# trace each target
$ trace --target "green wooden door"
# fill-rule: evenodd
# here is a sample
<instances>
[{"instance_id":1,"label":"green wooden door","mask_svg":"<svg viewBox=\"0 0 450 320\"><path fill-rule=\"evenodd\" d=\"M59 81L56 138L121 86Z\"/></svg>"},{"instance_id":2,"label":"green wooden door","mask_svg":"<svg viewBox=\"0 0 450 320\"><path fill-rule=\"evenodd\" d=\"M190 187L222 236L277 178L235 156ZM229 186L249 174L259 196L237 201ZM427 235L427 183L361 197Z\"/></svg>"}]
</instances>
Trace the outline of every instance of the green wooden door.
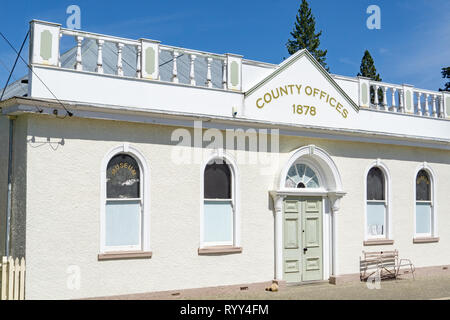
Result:
<instances>
[{"instance_id":1,"label":"green wooden door","mask_svg":"<svg viewBox=\"0 0 450 320\"><path fill-rule=\"evenodd\" d=\"M301 247L300 243L301 237L300 227L301 219L301 202L297 199L286 199L284 202L283 231L283 260L284 280L288 282L301 282Z\"/></svg>"},{"instance_id":2,"label":"green wooden door","mask_svg":"<svg viewBox=\"0 0 450 320\"><path fill-rule=\"evenodd\" d=\"M322 259L323 261L322 230L322 198L304 198L302 201L302 249L302 280L307 281L322 280L323 276L323 266Z\"/></svg>"},{"instance_id":3,"label":"green wooden door","mask_svg":"<svg viewBox=\"0 0 450 320\"><path fill-rule=\"evenodd\" d=\"M284 280L291 283L305 281L322 280L322 213L322 198L316 197L289 197L284 200L283 221L283 272Z\"/></svg>"}]
</instances>

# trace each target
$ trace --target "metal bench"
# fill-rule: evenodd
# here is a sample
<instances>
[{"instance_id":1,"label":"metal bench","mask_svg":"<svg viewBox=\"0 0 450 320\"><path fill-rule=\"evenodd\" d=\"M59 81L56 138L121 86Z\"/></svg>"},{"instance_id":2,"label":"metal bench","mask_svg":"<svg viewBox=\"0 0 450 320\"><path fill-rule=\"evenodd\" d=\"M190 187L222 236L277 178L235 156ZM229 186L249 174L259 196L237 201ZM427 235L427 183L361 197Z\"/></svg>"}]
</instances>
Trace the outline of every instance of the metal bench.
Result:
<instances>
[{"instance_id":1,"label":"metal bench","mask_svg":"<svg viewBox=\"0 0 450 320\"><path fill-rule=\"evenodd\" d=\"M360 257L360 280L365 281L371 276L376 273L378 273L381 279L387 279L392 278L396 279L400 274L400 269L406 267L410 269L404 272L406 273L410 272L415 280L414 273L415 269L414 266L409 259L399 259L398 250L394 250L392 251L385 251L369 252L363 251L363 257Z\"/></svg>"}]
</instances>

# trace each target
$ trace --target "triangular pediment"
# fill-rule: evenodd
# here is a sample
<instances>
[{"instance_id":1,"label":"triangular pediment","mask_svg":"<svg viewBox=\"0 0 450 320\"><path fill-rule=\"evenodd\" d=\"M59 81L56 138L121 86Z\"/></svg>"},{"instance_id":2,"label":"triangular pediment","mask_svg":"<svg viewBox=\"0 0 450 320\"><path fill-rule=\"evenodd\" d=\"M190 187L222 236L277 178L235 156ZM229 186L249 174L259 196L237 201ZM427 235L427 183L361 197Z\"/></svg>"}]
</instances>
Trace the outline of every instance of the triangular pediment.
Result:
<instances>
[{"instance_id":1,"label":"triangular pediment","mask_svg":"<svg viewBox=\"0 0 450 320\"><path fill-rule=\"evenodd\" d=\"M284 80L284 74L293 69L298 71L298 79L294 80L300 81L306 78L310 78L314 74L315 78L322 78L321 80L326 82L337 91L341 98L347 102L355 111L359 112L359 107L347 94L336 82L326 70L305 48L297 52L284 61L271 73L261 80L255 85L245 92L245 96L246 98L252 95L263 87L271 82L277 82L273 80L281 79ZM305 66L302 62L307 64L314 69L316 72L311 73L311 70L306 70ZM318 79L313 79L317 82Z\"/></svg>"},{"instance_id":2,"label":"triangular pediment","mask_svg":"<svg viewBox=\"0 0 450 320\"><path fill-rule=\"evenodd\" d=\"M349 90L350 95L346 92L307 50L301 50L283 62L272 72L263 78L255 85L245 92L244 116L255 119L266 121L299 125L304 125L346 128L359 117L359 107L350 96L355 94L355 86L350 81L345 90Z\"/></svg>"}]
</instances>

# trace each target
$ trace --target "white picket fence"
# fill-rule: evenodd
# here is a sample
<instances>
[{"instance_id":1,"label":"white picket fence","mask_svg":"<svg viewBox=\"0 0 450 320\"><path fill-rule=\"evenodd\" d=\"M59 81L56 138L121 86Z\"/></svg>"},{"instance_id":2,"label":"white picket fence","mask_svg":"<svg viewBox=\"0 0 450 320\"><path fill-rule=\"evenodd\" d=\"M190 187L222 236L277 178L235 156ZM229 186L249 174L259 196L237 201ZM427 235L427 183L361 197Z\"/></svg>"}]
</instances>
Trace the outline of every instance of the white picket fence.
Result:
<instances>
[{"instance_id":1,"label":"white picket fence","mask_svg":"<svg viewBox=\"0 0 450 320\"><path fill-rule=\"evenodd\" d=\"M0 265L1 280L0 289L0 300L24 300L25 284L25 260L23 257L19 260L17 257L15 260L11 257L2 256L2 261Z\"/></svg>"}]
</instances>

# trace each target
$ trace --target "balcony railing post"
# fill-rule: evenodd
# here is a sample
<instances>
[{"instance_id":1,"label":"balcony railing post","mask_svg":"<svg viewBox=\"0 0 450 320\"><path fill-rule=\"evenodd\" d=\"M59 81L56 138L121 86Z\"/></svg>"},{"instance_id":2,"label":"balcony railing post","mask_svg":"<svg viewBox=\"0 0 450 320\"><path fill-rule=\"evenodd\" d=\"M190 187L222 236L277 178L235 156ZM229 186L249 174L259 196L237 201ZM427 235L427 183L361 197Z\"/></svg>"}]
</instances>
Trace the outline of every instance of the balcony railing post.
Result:
<instances>
[{"instance_id":1,"label":"balcony railing post","mask_svg":"<svg viewBox=\"0 0 450 320\"><path fill-rule=\"evenodd\" d=\"M58 61L57 63L58 67L61 67L61 56L59 48L58 51ZM58 39L59 44L61 43L61 39L63 35L61 31L59 33L59 41Z\"/></svg>"},{"instance_id":2,"label":"balcony railing post","mask_svg":"<svg viewBox=\"0 0 450 320\"><path fill-rule=\"evenodd\" d=\"M226 53L227 61L227 86L229 90L240 91L242 90L242 56L228 53L227 55Z\"/></svg>"},{"instance_id":3,"label":"balcony railing post","mask_svg":"<svg viewBox=\"0 0 450 320\"><path fill-rule=\"evenodd\" d=\"M431 95L431 111L432 109L431 116L433 117L437 117L436 102L437 96L435 95Z\"/></svg>"},{"instance_id":4,"label":"balcony railing post","mask_svg":"<svg viewBox=\"0 0 450 320\"><path fill-rule=\"evenodd\" d=\"M142 68L141 74L142 78L158 80L160 75L159 70L159 59L160 45L160 41L145 39L139 39L142 54L141 57L141 70Z\"/></svg>"},{"instance_id":5,"label":"balcony railing post","mask_svg":"<svg viewBox=\"0 0 450 320\"><path fill-rule=\"evenodd\" d=\"M379 107L379 103L378 92L379 86L377 85L372 86L374 87L374 101L375 109L377 110L381 109Z\"/></svg>"},{"instance_id":6,"label":"balcony railing post","mask_svg":"<svg viewBox=\"0 0 450 320\"><path fill-rule=\"evenodd\" d=\"M360 107L366 108L370 108L370 78L362 77L363 76L358 76L359 84L359 103Z\"/></svg>"},{"instance_id":7,"label":"balcony railing post","mask_svg":"<svg viewBox=\"0 0 450 320\"><path fill-rule=\"evenodd\" d=\"M117 50L117 57L118 55L117 62L117 75L122 76L123 76L123 69L122 56L122 52L124 45L123 43L118 43L116 44Z\"/></svg>"},{"instance_id":8,"label":"balcony railing post","mask_svg":"<svg viewBox=\"0 0 450 320\"><path fill-rule=\"evenodd\" d=\"M405 113L414 114L414 110L413 93L413 86L411 85L404 84L402 85L403 95L403 104Z\"/></svg>"},{"instance_id":9,"label":"balcony railing post","mask_svg":"<svg viewBox=\"0 0 450 320\"><path fill-rule=\"evenodd\" d=\"M84 38L80 36L76 36L77 47L76 58L75 70L80 71L84 70L83 69L82 64L82 42L84 39Z\"/></svg>"},{"instance_id":10,"label":"balcony railing post","mask_svg":"<svg viewBox=\"0 0 450 320\"><path fill-rule=\"evenodd\" d=\"M393 87L391 89L391 107L389 109L390 111L394 112L398 111L396 109L396 106L395 93L397 89Z\"/></svg>"},{"instance_id":11,"label":"balcony railing post","mask_svg":"<svg viewBox=\"0 0 450 320\"><path fill-rule=\"evenodd\" d=\"M423 115L425 116L429 116L429 94L426 93L424 94L425 102Z\"/></svg>"},{"instance_id":12,"label":"balcony railing post","mask_svg":"<svg viewBox=\"0 0 450 320\"><path fill-rule=\"evenodd\" d=\"M31 64L40 64L54 66L59 66L60 54L59 56L61 25L59 24L50 23L36 20L32 20L30 23L30 49L31 53L29 59Z\"/></svg>"},{"instance_id":13,"label":"balcony railing post","mask_svg":"<svg viewBox=\"0 0 450 320\"><path fill-rule=\"evenodd\" d=\"M194 54L190 54L190 84L194 86L196 85L195 74L195 65L196 55Z\"/></svg>"},{"instance_id":14,"label":"balcony railing post","mask_svg":"<svg viewBox=\"0 0 450 320\"><path fill-rule=\"evenodd\" d=\"M398 92L398 107L399 105L398 111L401 113L405 113L404 100L404 91L403 89L399 89Z\"/></svg>"},{"instance_id":15,"label":"balcony railing post","mask_svg":"<svg viewBox=\"0 0 450 320\"><path fill-rule=\"evenodd\" d=\"M381 86L381 87L383 94L383 101L381 103L381 110L387 110L387 89L389 89L385 86Z\"/></svg>"},{"instance_id":16,"label":"balcony railing post","mask_svg":"<svg viewBox=\"0 0 450 320\"><path fill-rule=\"evenodd\" d=\"M222 88L226 90L227 88L227 61L226 59L222 61Z\"/></svg>"},{"instance_id":17,"label":"balcony railing post","mask_svg":"<svg viewBox=\"0 0 450 320\"><path fill-rule=\"evenodd\" d=\"M422 115L423 114L422 111L421 97L421 93L420 92L416 92L417 100L417 111L419 115Z\"/></svg>"},{"instance_id":18,"label":"balcony railing post","mask_svg":"<svg viewBox=\"0 0 450 320\"><path fill-rule=\"evenodd\" d=\"M212 81L211 68L212 58L210 57L206 57L207 68L206 83L205 83L208 88L212 88Z\"/></svg>"},{"instance_id":19,"label":"balcony railing post","mask_svg":"<svg viewBox=\"0 0 450 320\"><path fill-rule=\"evenodd\" d=\"M102 55L104 40L98 39L97 42L98 48L98 52L97 63L96 72L103 74L103 59Z\"/></svg>"},{"instance_id":20,"label":"balcony railing post","mask_svg":"<svg viewBox=\"0 0 450 320\"><path fill-rule=\"evenodd\" d=\"M173 83L179 83L177 68L177 57L179 56L179 52L174 49L172 53L173 57L173 65L172 74L172 78L171 78Z\"/></svg>"},{"instance_id":21,"label":"balcony railing post","mask_svg":"<svg viewBox=\"0 0 450 320\"><path fill-rule=\"evenodd\" d=\"M441 98L443 107L442 118L445 118L450 119L450 92L445 91L447 92L443 92Z\"/></svg>"},{"instance_id":22,"label":"balcony railing post","mask_svg":"<svg viewBox=\"0 0 450 320\"><path fill-rule=\"evenodd\" d=\"M141 78L142 76L142 67L141 62L142 64L141 58L142 52L142 48L141 44L140 44L136 46L136 76L137 78Z\"/></svg>"}]
</instances>

